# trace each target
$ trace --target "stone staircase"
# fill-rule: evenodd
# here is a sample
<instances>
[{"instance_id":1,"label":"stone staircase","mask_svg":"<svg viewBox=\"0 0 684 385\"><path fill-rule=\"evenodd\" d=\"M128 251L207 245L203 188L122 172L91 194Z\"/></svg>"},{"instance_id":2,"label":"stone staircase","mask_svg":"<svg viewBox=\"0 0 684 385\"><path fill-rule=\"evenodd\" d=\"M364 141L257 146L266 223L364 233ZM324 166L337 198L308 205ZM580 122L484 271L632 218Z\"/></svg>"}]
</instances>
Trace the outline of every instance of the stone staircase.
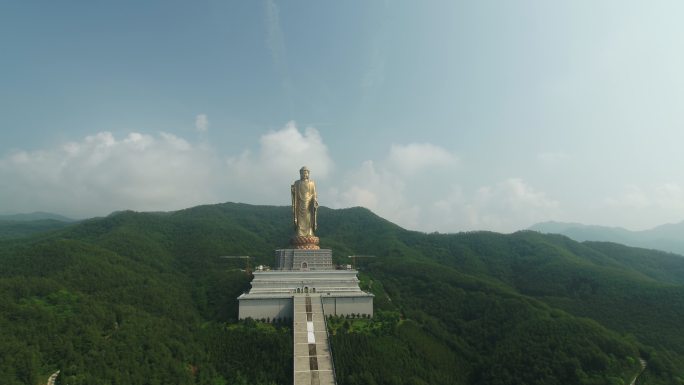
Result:
<instances>
[{"instance_id":1,"label":"stone staircase","mask_svg":"<svg viewBox=\"0 0 684 385\"><path fill-rule=\"evenodd\" d=\"M295 294L294 299L294 323L293 330L294 352L293 356L294 364L294 385L336 385L333 369L332 356L329 344L322 304L320 296L315 294Z\"/></svg>"}]
</instances>

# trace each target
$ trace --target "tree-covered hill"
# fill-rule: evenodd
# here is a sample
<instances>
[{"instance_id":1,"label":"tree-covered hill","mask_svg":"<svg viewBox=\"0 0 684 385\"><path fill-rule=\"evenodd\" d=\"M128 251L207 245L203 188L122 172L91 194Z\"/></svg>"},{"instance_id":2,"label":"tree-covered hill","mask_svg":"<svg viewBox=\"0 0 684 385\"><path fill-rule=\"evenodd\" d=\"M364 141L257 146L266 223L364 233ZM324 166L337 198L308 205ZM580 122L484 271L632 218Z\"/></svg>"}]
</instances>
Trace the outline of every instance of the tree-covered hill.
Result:
<instances>
[{"instance_id":1,"label":"tree-covered hill","mask_svg":"<svg viewBox=\"0 0 684 385\"><path fill-rule=\"evenodd\" d=\"M348 254L372 254L378 258L359 260L363 285L375 294L377 316L372 320L335 320L332 339L339 384L628 384L640 368L639 357L649 361L645 378L652 384L684 384L684 334L677 329L684 316L684 257L607 243L579 243L565 237L526 231L508 235L485 232L450 234L427 234L405 230L362 208L335 210L321 208L319 215L321 246L333 249L335 262L349 264ZM274 248L287 247L290 230L290 208L224 203L165 213L120 212L21 238L0 241L0 379L3 384L38 384L59 368L61 384L291 384L291 338L285 325L270 326L255 322L236 323L237 296L249 287L249 278L241 270L243 261L217 258L222 255L252 255L256 264L272 264Z\"/></svg>"},{"instance_id":2,"label":"tree-covered hill","mask_svg":"<svg viewBox=\"0 0 684 385\"><path fill-rule=\"evenodd\" d=\"M45 212L35 212L31 213L7 214L0 215L0 221L26 222L42 220L54 220L62 222L76 222L76 220L57 214Z\"/></svg>"},{"instance_id":3,"label":"tree-covered hill","mask_svg":"<svg viewBox=\"0 0 684 385\"><path fill-rule=\"evenodd\" d=\"M14 220L4 220L0 219L0 239L8 239L24 237L66 227L71 224L68 222L52 219L42 219L22 221Z\"/></svg>"},{"instance_id":4,"label":"tree-covered hill","mask_svg":"<svg viewBox=\"0 0 684 385\"><path fill-rule=\"evenodd\" d=\"M633 246L667 251L679 254L684 256L684 222L661 225L650 229L638 231L632 231L618 227L595 226L576 223L550 222L543 222L531 226L530 229L544 233L555 233L564 235L578 241L608 241Z\"/></svg>"}]
</instances>

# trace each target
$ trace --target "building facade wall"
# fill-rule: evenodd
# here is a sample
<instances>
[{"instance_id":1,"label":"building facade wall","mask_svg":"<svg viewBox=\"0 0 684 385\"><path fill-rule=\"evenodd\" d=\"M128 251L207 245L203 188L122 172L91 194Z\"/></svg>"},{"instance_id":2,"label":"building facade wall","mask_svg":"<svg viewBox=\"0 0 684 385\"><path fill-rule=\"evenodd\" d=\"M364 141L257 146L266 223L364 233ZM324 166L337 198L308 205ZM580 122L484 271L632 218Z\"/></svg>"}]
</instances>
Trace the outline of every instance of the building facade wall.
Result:
<instances>
[{"instance_id":1,"label":"building facade wall","mask_svg":"<svg viewBox=\"0 0 684 385\"><path fill-rule=\"evenodd\" d=\"M253 318L254 320L267 319L287 318L292 319L293 315L293 298L278 298L256 299L239 299L239 319Z\"/></svg>"},{"instance_id":2,"label":"building facade wall","mask_svg":"<svg viewBox=\"0 0 684 385\"><path fill-rule=\"evenodd\" d=\"M288 298L243 298L239 299L239 319L252 318L256 320L266 319L273 320L279 318L293 319L293 297ZM359 315L364 315L373 316L373 296L364 296L336 297L321 295L325 315L337 315L342 316Z\"/></svg>"},{"instance_id":3,"label":"building facade wall","mask_svg":"<svg viewBox=\"0 0 684 385\"><path fill-rule=\"evenodd\" d=\"M294 271L280 271L254 272L254 278L251 283L250 294L274 294L317 293L325 294L330 293L362 293L359 287L359 282L356 276L357 271L349 270L334 270L330 271L312 271L308 272Z\"/></svg>"},{"instance_id":4,"label":"building facade wall","mask_svg":"<svg viewBox=\"0 0 684 385\"><path fill-rule=\"evenodd\" d=\"M371 317L373 316L373 296L333 297L321 296L325 315L333 315L348 316L354 314L367 315Z\"/></svg>"},{"instance_id":5,"label":"building facade wall","mask_svg":"<svg viewBox=\"0 0 684 385\"><path fill-rule=\"evenodd\" d=\"M328 249L306 250L308 249L279 249L275 251L276 261L275 265L277 270L292 271L316 271L333 270L332 259L332 250Z\"/></svg>"},{"instance_id":6,"label":"building facade wall","mask_svg":"<svg viewBox=\"0 0 684 385\"><path fill-rule=\"evenodd\" d=\"M239 296L239 319L249 318L262 319L293 318L293 297L308 294L322 300L325 314L346 316L354 314L373 316L373 295L363 292L360 288L356 270L335 270L332 264L332 250L326 249L311 250L301 249L276 249L276 262L277 270L255 272L250 291Z\"/></svg>"}]
</instances>

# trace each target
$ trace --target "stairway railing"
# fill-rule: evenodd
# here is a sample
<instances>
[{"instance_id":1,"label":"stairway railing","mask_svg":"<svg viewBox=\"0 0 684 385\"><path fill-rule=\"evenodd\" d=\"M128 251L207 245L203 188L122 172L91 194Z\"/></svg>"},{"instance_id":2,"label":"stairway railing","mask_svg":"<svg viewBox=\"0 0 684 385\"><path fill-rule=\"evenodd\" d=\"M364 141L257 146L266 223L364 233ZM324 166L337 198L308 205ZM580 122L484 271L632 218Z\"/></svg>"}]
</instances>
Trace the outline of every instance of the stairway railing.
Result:
<instances>
[{"instance_id":1,"label":"stairway railing","mask_svg":"<svg viewBox=\"0 0 684 385\"><path fill-rule=\"evenodd\" d=\"M325 313L325 310L323 302L323 297L321 296L318 298L320 299L323 318L324 320L324 324L327 340L328 348L330 353L330 357L332 368L333 381L335 385L337 385L336 374L334 360L333 352L332 343L331 337L328 331L327 321L327 317Z\"/></svg>"}]
</instances>

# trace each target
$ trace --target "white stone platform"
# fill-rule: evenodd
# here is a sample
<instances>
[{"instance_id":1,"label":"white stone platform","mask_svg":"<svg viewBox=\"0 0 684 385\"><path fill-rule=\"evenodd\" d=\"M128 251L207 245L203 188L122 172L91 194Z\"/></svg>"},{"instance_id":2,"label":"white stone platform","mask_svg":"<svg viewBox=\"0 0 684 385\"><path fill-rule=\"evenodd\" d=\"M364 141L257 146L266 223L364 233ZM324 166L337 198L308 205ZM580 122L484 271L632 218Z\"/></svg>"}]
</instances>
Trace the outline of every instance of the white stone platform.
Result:
<instances>
[{"instance_id":1,"label":"white stone platform","mask_svg":"<svg viewBox=\"0 0 684 385\"><path fill-rule=\"evenodd\" d=\"M356 270L334 270L300 271L279 270L275 271L254 272L251 291L239 296L239 319L250 318L259 319L292 318L293 312L292 298L298 294L308 293L322 297L323 305L327 314L336 315L366 314L372 317L373 313L373 295L362 291L359 287L359 282Z\"/></svg>"}]
</instances>

